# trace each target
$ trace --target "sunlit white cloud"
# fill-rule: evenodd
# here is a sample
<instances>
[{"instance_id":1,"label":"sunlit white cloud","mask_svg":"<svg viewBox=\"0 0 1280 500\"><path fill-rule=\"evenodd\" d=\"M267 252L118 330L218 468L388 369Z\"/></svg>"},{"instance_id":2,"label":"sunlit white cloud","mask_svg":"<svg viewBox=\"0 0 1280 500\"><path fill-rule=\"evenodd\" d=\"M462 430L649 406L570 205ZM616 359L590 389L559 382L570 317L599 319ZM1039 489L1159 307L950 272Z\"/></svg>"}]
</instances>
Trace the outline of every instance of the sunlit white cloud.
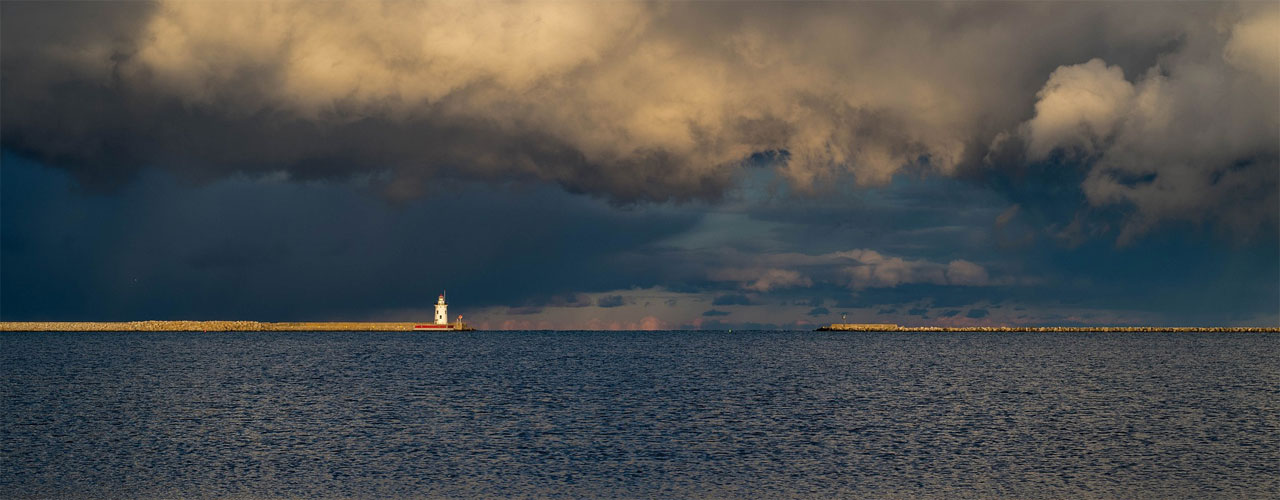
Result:
<instances>
[{"instance_id":1,"label":"sunlit white cloud","mask_svg":"<svg viewBox=\"0 0 1280 500\"><path fill-rule=\"evenodd\" d=\"M1179 50L1168 52L1154 65L1128 79L1121 68L1096 58L1084 63L1058 67L1037 95L1036 115L1022 126L1029 161L1042 161L1053 151L1090 158L1093 165L1082 187L1089 202L1096 206L1133 206L1137 212L1127 220L1118 238L1122 244L1149 230L1152 225L1166 220L1209 221L1246 235L1276 221L1280 180L1280 35L1280 13L1270 5L1234 21L1218 20L1230 29L1189 34Z\"/></svg>"}]
</instances>

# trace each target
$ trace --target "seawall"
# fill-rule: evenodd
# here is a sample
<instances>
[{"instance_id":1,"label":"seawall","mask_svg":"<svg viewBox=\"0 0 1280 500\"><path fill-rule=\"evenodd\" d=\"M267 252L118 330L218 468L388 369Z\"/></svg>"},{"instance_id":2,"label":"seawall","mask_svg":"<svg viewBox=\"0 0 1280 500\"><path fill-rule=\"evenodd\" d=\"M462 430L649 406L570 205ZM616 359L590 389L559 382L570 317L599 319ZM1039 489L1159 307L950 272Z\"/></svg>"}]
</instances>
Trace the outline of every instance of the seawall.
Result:
<instances>
[{"instance_id":1,"label":"seawall","mask_svg":"<svg viewBox=\"0 0 1280 500\"><path fill-rule=\"evenodd\" d=\"M238 331L414 331L415 323L407 322L268 322L246 321L136 321L132 322L0 322L0 331L41 331L54 332L99 331L105 332L116 331L124 332L139 331L210 331L215 332Z\"/></svg>"},{"instance_id":2,"label":"seawall","mask_svg":"<svg viewBox=\"0 0 1280 500\"><path fill-rule=\"evenodd\" d=\"M833 324L828 326L820 327L815 331L871 331L882 332L886 331L901 332L1031 332L1058 333L1083 332L1190 332L1253 333L1280 332L1280 327L1184 327L1162 326L1133 326L1125 327L1103 326L1089 326L1067 327L1058 326L1038 327L1007 326L965 327L950 327L924 326L910 327L893 324Z\"/></svg>"}]
</instances>

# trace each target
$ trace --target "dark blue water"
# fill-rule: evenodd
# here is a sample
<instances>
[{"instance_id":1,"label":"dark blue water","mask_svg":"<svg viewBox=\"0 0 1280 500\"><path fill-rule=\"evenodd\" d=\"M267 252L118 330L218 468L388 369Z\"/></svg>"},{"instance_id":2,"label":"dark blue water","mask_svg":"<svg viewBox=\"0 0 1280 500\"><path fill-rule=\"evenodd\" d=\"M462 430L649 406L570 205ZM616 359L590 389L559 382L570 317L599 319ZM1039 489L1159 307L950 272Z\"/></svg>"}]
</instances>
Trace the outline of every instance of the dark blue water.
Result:
<instances>
[{"instance_id":1,"label":"dark blue water","mask_svg":"<svg viewBox=\"0 0 1280 500\"><path fill-rule=\"evenodd\" d=\"M481 332L440 334L328 333L0 334L0 497L780 497L1187 498L1280 496L1280 334L931 334L638 332L608 333Z\"/></svg>"}]
</instances>

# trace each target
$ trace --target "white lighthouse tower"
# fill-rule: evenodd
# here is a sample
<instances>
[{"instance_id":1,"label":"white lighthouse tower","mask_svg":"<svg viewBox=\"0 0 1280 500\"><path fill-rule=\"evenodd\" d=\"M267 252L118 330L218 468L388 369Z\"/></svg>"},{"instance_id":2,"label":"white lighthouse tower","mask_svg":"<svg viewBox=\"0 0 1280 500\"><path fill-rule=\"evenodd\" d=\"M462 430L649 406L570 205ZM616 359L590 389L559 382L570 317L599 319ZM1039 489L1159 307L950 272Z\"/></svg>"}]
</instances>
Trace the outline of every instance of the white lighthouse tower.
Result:
<instances>
[{"instance_id":1,"label":"white lighthouse tower","mask_svg":"<svg viewBox=\"0 0 1280 500\"><path fill-rule=\"evenodd\" d=\"M441 293L435 306L435 324L440 325L448 324L447 306L444 293Z\"/></svg>"}]
</instances>

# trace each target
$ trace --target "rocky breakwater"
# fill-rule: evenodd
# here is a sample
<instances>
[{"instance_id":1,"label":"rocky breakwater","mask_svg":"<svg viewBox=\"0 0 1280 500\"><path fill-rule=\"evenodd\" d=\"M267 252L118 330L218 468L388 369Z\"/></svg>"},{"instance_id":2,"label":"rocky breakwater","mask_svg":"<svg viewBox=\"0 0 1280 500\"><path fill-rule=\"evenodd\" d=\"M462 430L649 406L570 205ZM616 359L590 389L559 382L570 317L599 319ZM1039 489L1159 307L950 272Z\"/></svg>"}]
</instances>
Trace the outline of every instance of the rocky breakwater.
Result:
<instances>
[{"instance_id":1,"label":"rocky breakwater","mask_svg":"<svg viewBox=\"0 0 1280 500\"><path fill-rule=\"evenodd\" d=\"M895 324L833 324L831 325L818 328L817 331L896 331L901 328Z\"/></svg>"}]
</instances>

